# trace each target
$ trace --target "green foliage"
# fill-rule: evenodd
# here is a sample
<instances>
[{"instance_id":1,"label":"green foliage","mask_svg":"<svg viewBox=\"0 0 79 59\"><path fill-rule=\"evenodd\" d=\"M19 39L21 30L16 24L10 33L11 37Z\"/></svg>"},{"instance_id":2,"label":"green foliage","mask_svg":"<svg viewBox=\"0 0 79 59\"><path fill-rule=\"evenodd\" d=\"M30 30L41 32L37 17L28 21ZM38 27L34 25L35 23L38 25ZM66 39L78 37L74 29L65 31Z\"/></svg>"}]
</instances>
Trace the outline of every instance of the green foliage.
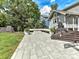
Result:
<instances>
[{"instance_id":1,"label":"green foliage","mask_svg":"<svg viewBox=\"0 0 79 59\"><path fill-rule=\"evenodd\" d=\"M55 27L51 28L50 27L50 31L54 33L56 32L56 31Z\"/></svg>"},{"instance_id":2,"label":"green foliage","mask_svg":"<svg viewBox=\"0 0 79 59\"><path fill-rule=\"evenodd\" d=\"M40 19L29 18L27 24L26 22L27 26L25 27L30 28L32 29L33 28L44 28L45 27L42 21L38 20Z\"/></svg>"},{"instance_id":3,"label":"green foliage","mask_svg":"<svg viewBox=\"0 0 79 59\"><path fill-rule=\"evenodd\" d=\"M13 19L15 18L15 20L12 20L12 21L11 25L17 28L19 27L20 30L23 31L25 27L26 29L26 27L29 28L27 27L34 28L35 25L34 24L36 23L40 16L40 13L38 7L35 3L30 0L25 1L27 0L10 0L9 3L10 1L9 7L10 5L9 9L11 10L7 11L8 14L12 15ZM12 25L15 24L17 25Z\"/></svg>"},{"instance_id":4,"label":"green foliage","mask_svg":"<svg viewBox=\"0 0 79 59\"><path fill-rule=\"evenodd\" d=\"M51 6L52 11L53 10L57 10L58 6L58 4L56 3L52 5Z\"/></svg>"},{"instance_id":5,"label":"green foliage","mask_svg":"<svg viewBox=\"0 0 79 59\"><path fill-rule=\"evenodd\" d=\"M6 25L6 18L4 14L2 13L0 13L0 27L5 27Z\"/></svg>"},{"instance_id":6,"label":"green foliage","mask_svg":"<svg viewBox=\"0 0 79 59\"><path fill-rule=\"evenodd\" d=\"M3 6L2 10L5 17L1 16L0 15L1 20L0 24L2 25L0 26L5 26L10 25L14 27L15 31L22 31L26 28L43 28L44 27L42 22L38 19L40 19L40 13L37 5L34 1L33 3L32 0L6 0L5 4L3 4L2 8ZM2 12L1 11L1 13L2 13Z\"/></svg>"},{"instance_id":7,"label":"green foliage","mask_svg":"<svg viewBox=\"0 0 79 59\"><path fill-rule=\"evenodd\" d=\"M24 34L20 32L16 32L18 33L0 33L0 59L11 59L11 57L19 43L22 39Z\"/></svg>"},{"instance_id":8,"label":"green foliage","mask_svg":"<svg viewBox=\"0 0 79 59\"><path fill-rule=\"evenodd\" d=\"M42 21L38 20L35 25L35 28L44 28L45 27Z\"/></svg>"},{"instance_id":9,"label":"green foliage","mask_svg":"<svg viewBox=\"0 0 79 59\"><path fill-rule=\"evenodd\" d=\"M51 14L51 18L58 16L57 15L57 13L53 11L56 11L58 7L58 4L56 3L52 5L51 4L51 8L52 10L50 11L54 13Z\"/></svg>"},{"instance_id":10,"label":"green foliage","mask_svg":"<svg viewBox=\"0 0 79 59\"><path fill-rule=\"evenodd\" d=\"M4 4L5 0L0 0L0 6L2 6Z\"/></svg>"}]
</instances>

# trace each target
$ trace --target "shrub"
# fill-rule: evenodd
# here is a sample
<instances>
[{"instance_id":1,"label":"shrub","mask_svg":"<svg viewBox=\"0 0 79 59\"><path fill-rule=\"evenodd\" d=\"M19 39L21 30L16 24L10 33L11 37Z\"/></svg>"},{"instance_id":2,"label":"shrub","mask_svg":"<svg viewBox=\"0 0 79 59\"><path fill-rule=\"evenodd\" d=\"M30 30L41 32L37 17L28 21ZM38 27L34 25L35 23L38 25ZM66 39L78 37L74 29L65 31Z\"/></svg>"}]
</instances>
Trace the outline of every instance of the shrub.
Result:
<instances>
[{"instance_id":1,"label":"shrub","mask_svg":"<svg viewBox=\"0 0 79 59\"><path fill-rule=\"evenodd\" d=\"M56 32L56 31L55 27L51 28L50 27L50 31L54 33Z\"/></svg>"}]
</instances>

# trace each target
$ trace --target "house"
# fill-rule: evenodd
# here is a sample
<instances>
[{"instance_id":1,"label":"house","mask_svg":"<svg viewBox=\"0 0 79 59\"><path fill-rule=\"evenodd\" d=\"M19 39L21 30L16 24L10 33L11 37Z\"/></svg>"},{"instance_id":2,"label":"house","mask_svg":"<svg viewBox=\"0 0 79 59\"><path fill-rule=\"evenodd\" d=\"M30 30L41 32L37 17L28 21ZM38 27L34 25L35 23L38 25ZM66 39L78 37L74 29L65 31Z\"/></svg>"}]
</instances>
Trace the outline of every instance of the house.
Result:
<instances>
[{"instance_id":1,"label":"house","mask_svg":"<svg viewBox=\"0 0 79 59\"><path fill-rule=\"evenodd\" d=\"M65 29L66 28L68 30L74 30L72 31L76 30L79 31L79 2L75 3L73 5L69 6L66 8L62 10L57 11L56 9L56 11L52 11L49 17L50 25L49 23L49 28L56 26L57 26L59 21L63 23ZM57 14L56 17L52 17L52 16L54 12Z\"/></svg>"},{"instance_id":2,"label":"house","mask_svg":"<svg viewBox=\"0 0 79 59\"><path fill-rule=\"evenodd\" d=\"M41 15L40 18L41 21L44 22L45 25L48 29L49 25L48 19L49 15Z\"/></svg>"}]
</instances>

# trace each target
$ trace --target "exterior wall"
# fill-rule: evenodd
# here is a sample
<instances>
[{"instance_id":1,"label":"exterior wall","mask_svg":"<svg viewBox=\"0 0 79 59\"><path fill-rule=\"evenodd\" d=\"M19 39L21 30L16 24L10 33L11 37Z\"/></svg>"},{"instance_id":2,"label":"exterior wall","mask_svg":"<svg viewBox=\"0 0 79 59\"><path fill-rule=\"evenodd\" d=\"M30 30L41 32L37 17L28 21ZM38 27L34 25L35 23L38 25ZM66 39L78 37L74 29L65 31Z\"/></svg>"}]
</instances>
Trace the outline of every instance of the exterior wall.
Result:
<instances>
[{"instance_id":1,"label":"exterior wall","mask_svg":"<svg viewBox=\"0 0 79 59\"><path fill-rule=\"evenodd\" d=\"M79 22L78 17L79 19L78 15L77 18L75 15L71 17L66 17L66 23L67 27L65 28L73 28L73 31L75 27L78 31L79 29ZM79 15L79 5L78 5L74 6L74 7L67 10L64 11L66 11L72 14L72 13L75 14Z\"/></svg>"},{"instance_id":2,"label":"exterior wall","mask_svg":"<svg viewBox=\"0 0 79 59\"><path fill-rule=\"evenodd\" d=\"M78 27L78 16L69 16L67 17L66 18L66 28L72 28L74 31L76 29L77 31Z\"/></svg>"},{"instance_id":3,"label":"exterior wall","mask_svg":"<svg viewBox=\"0 0 79 59\"><path fill-rule=\"evenodd\" d=\"M57 19L51 19L49 22L49 28L52 28L57 26L57 22L56 24L55 21Z\"/></svg>"},{"instance_id":4,"label":"exterior wall","mask_svg":"<svg viewBox=\"0 0 79 59\"><path fill-rule=\"evenodd\" d=\"M61 14L59 14L57 16L59 16L59 18L55 19L56 21L59 21L60 20L63 23L64 27L68 29L68 28L71 28L74 30L75 28L78 29L79 32L79 16L76 16L75 14L79 15L79 5L74 6L74 7L64 11L67 11L67 12L71 13L70 15L61 15ZM56 26L57 24L56 24L58 22L54 23L54 20L52 20L50 22L49 28ZM71 14L74 14L74 15L71 15ZM71 15L71 16L70 15Z\"/></svg>"},{"instance_id":5,"label":"exterior wall","mask_svg":"<svg viewBox=\"0 0 79 59\"><path fill-rule=\"evenodd\" d=\"M59 17L55 19L51 19L49 23L50 23L49 26L49 28L57 27L59 21L62 21L60 22L64 23L64 15L58 15Z\"/></svg>"},{"instance_id":6,"label":"exterior wall","mask_svg":"<svg viewBox=\"0 0 79 59\"><path fill-rule=\"evenodd\" d=\"M60 20L63 24L64 22L64 15L59 15L59 19L57 20Z\"/></svg>"},{"instance_id":7,"label":"exterior wall","mask_svg":"<svg viewBox=\"0 0 79 59\"><path fill-rule=\"evenodd\" d=\"M69 29L76 30L74 29L78 30L79 24L78 26L79 23L78 18L79 20L78 16L73 15L75 16L70 16L58 15L59 17L56 19L51 19L50 23L49 28L56 27L57 27L58 24L57 24L59 20L63 23L64 27L64 28ZM56 20L56 24L55 22ZM65 18L64 19L64 17L65 17Z\"/></svg>"}]
</instances>

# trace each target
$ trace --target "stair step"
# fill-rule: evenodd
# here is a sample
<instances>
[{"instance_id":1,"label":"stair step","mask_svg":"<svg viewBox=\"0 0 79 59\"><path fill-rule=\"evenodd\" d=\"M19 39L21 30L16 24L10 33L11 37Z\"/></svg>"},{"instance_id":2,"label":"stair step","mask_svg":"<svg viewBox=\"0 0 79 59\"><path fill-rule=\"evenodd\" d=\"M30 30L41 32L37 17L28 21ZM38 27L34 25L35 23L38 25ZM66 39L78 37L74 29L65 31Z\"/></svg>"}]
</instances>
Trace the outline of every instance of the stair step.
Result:
<instances>
[{"instance_id":1,"label":"stair step","mask_svg":"<svg viewBox=\"0 0 79 59\"><path fill-rule=\"evenodd\" d=\"M70 33L66 33L66 35L64 32L63 36L60 37L59 35L53 38L65 40L72 41L78 40L79 42L79 32L78 31L74 32L74 31Z\"/></svg>"}]
</instances>

